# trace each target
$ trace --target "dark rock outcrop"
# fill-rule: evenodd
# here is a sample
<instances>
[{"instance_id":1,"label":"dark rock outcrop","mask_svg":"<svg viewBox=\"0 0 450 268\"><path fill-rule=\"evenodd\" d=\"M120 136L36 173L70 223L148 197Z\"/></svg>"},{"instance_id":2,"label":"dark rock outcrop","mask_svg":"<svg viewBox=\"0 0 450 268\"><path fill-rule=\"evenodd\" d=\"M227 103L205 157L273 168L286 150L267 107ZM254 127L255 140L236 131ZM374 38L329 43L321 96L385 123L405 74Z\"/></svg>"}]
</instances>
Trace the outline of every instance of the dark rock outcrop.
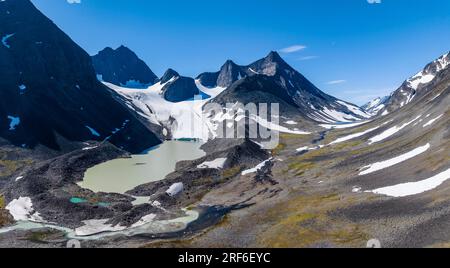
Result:
<instances>
[{"instance_id":1,"label":"dark rock outcrop","mask_svg":"<svg viewBox=\"0 0 450 268\"><path fill-rule=\"evenodd\" d=\"M207 87L213 88L214 87L221 87L226 88L235 82L248 75L245 67L237 65L233 61L229 60L221 67L221 71L213 73L203 73L197 77L201 84Z\"/></svg>"}]
</instances>

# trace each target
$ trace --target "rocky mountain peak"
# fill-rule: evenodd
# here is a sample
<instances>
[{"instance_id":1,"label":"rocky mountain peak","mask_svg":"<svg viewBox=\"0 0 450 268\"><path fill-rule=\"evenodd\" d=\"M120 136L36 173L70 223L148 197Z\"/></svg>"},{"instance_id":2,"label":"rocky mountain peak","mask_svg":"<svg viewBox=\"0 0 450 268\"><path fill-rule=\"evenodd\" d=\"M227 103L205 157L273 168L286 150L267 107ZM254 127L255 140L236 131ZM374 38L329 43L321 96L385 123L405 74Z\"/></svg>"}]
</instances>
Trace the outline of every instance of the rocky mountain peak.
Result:
<instances>
[{"instance_id":1,"label":"rocky mountain peak","mask_svg":"<svg viewBox=\"0 0 450 268\"><path fill-rule=\"evenodd\" d=\"M164 74L161 79L160 82L162 83L166 83L172 79L172 78L176 77L180 77L179 73L172 69L170 67Z\"/></svg>"},{"instance_id":2,"label":"rocky mountain peak","mask_svg":"<svg viewBox=\"0 0 450 268\"><path fill-rule=\"evenodd\" d=\"M96 72L103 81L118 85L133 87L143 87L154 84L157 80L157 77L145 63L132 50L125 46L123 44L115 50L109 47L105 48L96 55L91 58Z\"/></svg>"}]
</instances>

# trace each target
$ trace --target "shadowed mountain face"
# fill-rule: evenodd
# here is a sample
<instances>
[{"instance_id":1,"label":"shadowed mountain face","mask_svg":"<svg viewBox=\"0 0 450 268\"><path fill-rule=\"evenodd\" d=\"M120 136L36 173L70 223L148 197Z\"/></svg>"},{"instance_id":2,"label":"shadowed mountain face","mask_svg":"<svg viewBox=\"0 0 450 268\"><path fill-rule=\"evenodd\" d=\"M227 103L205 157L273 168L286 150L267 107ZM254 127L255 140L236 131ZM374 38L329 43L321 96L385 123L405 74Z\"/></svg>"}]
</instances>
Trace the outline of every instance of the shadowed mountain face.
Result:
<instances>
[{"instance_id":1,"label":"shadowed mountain face","mask_svg":"<svg viewBox=\"0 0 450 268\"><path fill-rule=\"evenodd\" d=\"M195 96L200 94L199 90L195 83L195 80L189 77L184 77L179 75L176 71L170 69L166 71L166 72L161 79L161 84L165 84L162 89L162 93L165 99L166 100L172 102L180 102L191 99Z\"/></svg>"},{"instance_id":2,"label":"shadowed mountain face","mask_svg":"<svg viewBox=\"0 0 450 268\"><path fill-rule=\"evenodd\" d=\"M220 72L210 73L203 73L197 77L202 85L212 88L217 87L227 88L228 87L235 82L248 75L244 67L237 65L233 61L229 60L222 66Z\"/></svg>"},{"instance_id":3,"label":"shadowed mountain face","mask_svg":"<svg viewBox=\"0 0 450 268\"><path fill-rule=\"evenodd\" d=\"M133 87L143 87L147 85L152 85L156 82L158 78L144 62L140 59L139 59L135 53L126 47L121 46L115 50L108 47L101 51L96 55L92 57L93 64L96 72L103 81L118 85Z\"/></svg>"},{"instance_id":4,"label":"shadowed mountain face","mask_svg":"<svg viewBox=\"0 0 450 268\"><path fill-rule=\"evenodd\" d=\"M352 121L371 117L353 104L344 102L326 94L320 90L302 75L290 66L275 52L271 52L268 56L247 66L238 66L229 61L222 68L221 72L213 74L211 73L202 74L198 78L203 85L208 86L214 86L227 87L227 89L215 99L212 101L221 104L238 101L246 104L250 102L259 103L276 103L281 99L283 104L288 104L290 110L296 110L298 115L307 116L307 119L320 122ZM218 77L215 84L212 82L216 76ZM288 109L284 105L283 109Z\"/></svg>"},{"instance_id":5,"label":"shadowed mountain face","mask_svg":"<svg viewBox=\"0 0 450 268\"><path fill-rule=\"evenodd\" d=\"M63 141L107 140L116 145L131 152L138 152L160 143L159 139L143 125L122 105L118 102L119 96L98 82L89 55L75 43L53 23L34 7L29 0L0 1L0 4L0 79L0 136L19 146L31 148L39 144L58 150Z\"/></svg>"}]
</instances>

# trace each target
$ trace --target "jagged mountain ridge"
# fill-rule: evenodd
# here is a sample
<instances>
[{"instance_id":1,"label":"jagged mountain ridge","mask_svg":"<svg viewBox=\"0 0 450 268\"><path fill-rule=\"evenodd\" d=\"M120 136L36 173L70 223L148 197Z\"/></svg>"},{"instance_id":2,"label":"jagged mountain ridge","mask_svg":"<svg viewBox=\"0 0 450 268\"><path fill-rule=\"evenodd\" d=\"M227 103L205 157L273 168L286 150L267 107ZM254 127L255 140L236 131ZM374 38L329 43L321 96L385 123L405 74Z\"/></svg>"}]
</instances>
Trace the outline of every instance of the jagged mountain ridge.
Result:
<instances>
[{"instance_id":1,"label":"jagged mountain ridge","mask_svg":"<svg viewBox=\"0 0 450 268\"><path fill-rule=\"evenodd\" d=\"M307 79L283 60L277 52L271 52L268 56L247 66L240 66L227 62L218 76L222 78L214 86L218 86L221 82L223 86L232 81L231 85L212 101L221 104L235 100L246 104L251 101L257 103L270 102L271 95L282 100L290 105L289 110L297 110L298 115L305 116L310 120L321 123L348 122L369 118L370 116L355 105L340 100L322 92ZM201 74L198 79L200 82L205 81L210 81L211 74ZM251 92L256 95L249 95ZM269 95L262 97L267 93Z\"/></svg>"},{"instance_id":2,"label":"jagged mountain ridge","mask_svg":"<svg viewBox=\"0 0 450 268\"><path fill-rule=\"evenodd\" d=\"M58 151L63 140L76 141L86 141L91 140L108 141L131 152L139 152L160 143L159 139L146 127L140 122L118 101L121 97L98 82L95 73L90 56L74 42L28 0L0 1L0 36L2 43L0 43L0 119L0 136L16 145L31 148L41 144Z\"/></svg>"}]
</instances>

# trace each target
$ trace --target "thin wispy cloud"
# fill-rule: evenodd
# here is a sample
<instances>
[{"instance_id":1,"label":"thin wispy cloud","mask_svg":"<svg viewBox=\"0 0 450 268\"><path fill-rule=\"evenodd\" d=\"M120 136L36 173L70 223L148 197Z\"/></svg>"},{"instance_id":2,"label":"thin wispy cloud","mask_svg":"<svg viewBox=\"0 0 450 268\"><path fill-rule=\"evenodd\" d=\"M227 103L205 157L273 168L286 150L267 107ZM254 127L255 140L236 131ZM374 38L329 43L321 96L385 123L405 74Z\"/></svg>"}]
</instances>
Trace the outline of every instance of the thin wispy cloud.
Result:
<instances>
[{"instance_id":1,"label":"thin wispy cloud","mask_svg":"<svg viewBox=\"0 0 450 268\"><path fill-rule=\"evenodd\" d=\"M327 82L328 85L335 85L345 83L348 81L346 80L335 80Z\"/></svg>"},{"instance_id":2,"label":"thin wispy cloud","mask_svg":"<svg viewBox=\"0 0 450 268\"><path fill-rule=\"evenodd\" d=\"M81 0L67 0L67 3L72 4L81 4Z\"/></svg>"},{"instance_id":3,"label":"thin wispy cloud","mask_svg":"<svg viewBox=\"0 0 450 268\"><path fill-rule=\"evenodd\" d=\"M281 49L280 50L281 53L292 53L296 52L301 51L307 48L306 46L302 45L295 45Z\"/></svg>"},{"instance_id":4,"label":"thin wispy cloud","mask_svg":"<svg viewBox=\"0 0 450 268\"><path fill-rule=\"evenodd\" d=\"M300 61L304 61L311 60L319 58L319 56L304 56L306 57L301 57L296 60Z\"/></svg>"}]
</instances>

